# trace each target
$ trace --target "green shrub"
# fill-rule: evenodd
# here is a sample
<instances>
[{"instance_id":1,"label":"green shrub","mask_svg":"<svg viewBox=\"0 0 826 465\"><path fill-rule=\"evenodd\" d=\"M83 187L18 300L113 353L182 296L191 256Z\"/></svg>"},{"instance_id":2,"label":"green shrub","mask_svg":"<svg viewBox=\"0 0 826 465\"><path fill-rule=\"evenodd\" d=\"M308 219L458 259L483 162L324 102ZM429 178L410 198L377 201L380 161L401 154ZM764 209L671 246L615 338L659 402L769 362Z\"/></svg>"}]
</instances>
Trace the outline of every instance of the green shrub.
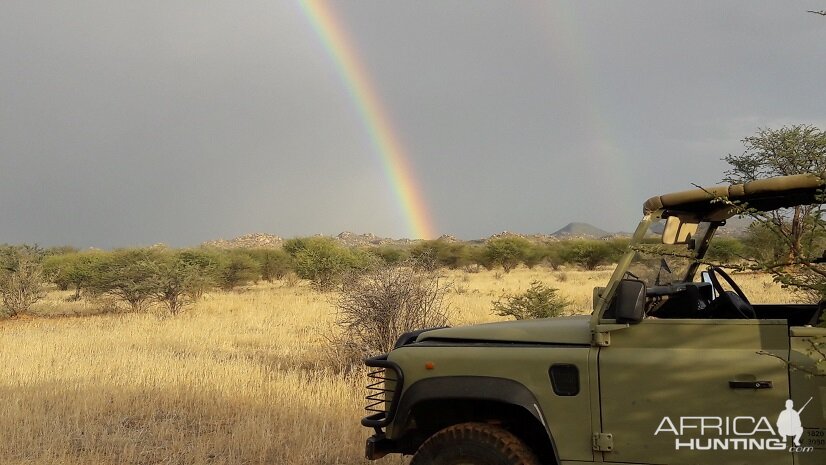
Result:
<instances>
[{"instance_id":1,"label":"green shrub","mask_svg":"<svg viewBox=\"0 0 826 465\"><path fill-rule=\"evenodd\" d=\"M296 273L299 277L309 280L314 287L323 290L329 290L339 284L345 273L352 270L368 268L375 260L369 253L361 251L355 252L343 247L332 239L323 237L290 239L286 242L284 248L292 257Z\"/></svg>"},{"instance_id":2,"label":"green shrub","mask_svg":"<svg viewBox=\"0 0 826 465\"><path fill-rule=\"evenodd\" d=\"M746 252L746 248L741 240L734 238L717 238L709 244L709 248L706 254L706 258L712 261L723 264L731 264L744 258Z\"/></svg>"},{"instance_id":3,"label":"green shrub","mask_svg":"<svg viewBox=\"0 0 826 465\"><path fill-rule=\"evenodd\" d=\"M524 264L527 268L532 269L537 265L547 261L549 249L545 245L531 243L525 250L523 261Z\"/></svg>"},{"instance_id":4,"label":"green shrub","mask_svg":"<svg viewBox=\"0 0 826 465\"><path fill-rule=\"evenodd\" d=\"M82 291L86 290L91 285L99 266L98 263L104 255L103 253L94 251L79 253L72 253L48 256L44 260L43 266L45 278L55 284L60 290L67 290L71 288L75 290L74 298L75 300L80 298Z\"/></svg>"},{"instance_id":5,"label":"green shrub","mask_svg":"<svg viewBox=\"0 0 826 465\"><path fill-rule=\"evenodd\" d=\"M230 291L238 287L258 280L261 275L259 263L257 262L246 253L240 250L232 250L221 253L218 257L216 272L217 283L220 288L226 291Z\"/></svg>"},{"instance_id":6,"label":"green shrub","mask_svg":"<svg viewBox=\"0 0 826 465\"><path fill-rule=\"evenodd\" d=\"M411 255L409 248L405 248L393 246L385 245L376 248L373 252L386 264L391 265L403 262L409 259Z\"/></svg>"},{"instance_id":7,"label":"green shrub","mask_svg":"<svg viewBox=\"0 0 826 465\"><path fill-rule=\"evenodd\" d=\"M776 263L786 261L789 254L788 247L784 240L768 226L758 222L754 222L748 227L746 235L743 239L744 252L746 256L755 260L760 263Z\"/></svg>"},{"instance_id":8,"label":"green shrub","mask_svg":"<svg viewBox=\"0 0 826 465\"><path fill-rule=\"evenodd\" d=\"M601 241L606 244L608 249L608 254L606 258L609 263L617 263L628 251L630 239L624 238L616 238Z\"/></svg>"},{"instance_id":9,"label":"green shrub","mask_svg":"<svg viewBox=\"0 0 826 465\"><path fill-rule=\"evenodd\" d=\"M154 275L152 279L155 285L152 295L153 300L167 307L170 313L174 315L178 313L186 306L195 302L209 289L215 284L216 274L220 262L213 256L202 251L180 250L182 251L166 252L157 256L154 265Z\"/></svg>"},{"instance_id":10,"label":"green shrub","mask_svg":"<svg viewBox=\"0 0 826 465\"><path fill-rule=\"evenodd\" d=\"M511 316L518 320L554 317L562 315L571 302L558 294L558 289L546 286L538 281L533 281L529 289L520 294L504 294L493 302L493 311L500 316Z\"/></svg>"},{"instance_id":11,"label":"green shrub","mask_svg":"<svg viewBox=\"0 0 826 465\"><path fill-rule=\"evenodd\" d=\"M487 241L484 247L485 267L492 268L500 265L507 274L514 268L525 261L530 252L533 248L532 244L526 239L519 237L505 237L501 238L495 238Z\"/></svg>"},{"instance_id":12,"label":"green shrub","mask_svg":"<svg viewBox=\"0 0 826 465\"><path fill-rule=\"evenodd\" d=\"M92 295L109 295L129 305L132 311L143 311L152 303L158 303L167 307L172 314L176 314L187 305L194 302L206 291L217 284L219 267L227 262L219 252L200 249L169 250L153 248L149 249L122 249L109 252L93 252L73 253L48 257L43 262L48 277L60 287L74 287L76 299L85 291Z\"/></svg>"},{"instance_id":13,"label":"green shrub","mask_svg":"<svg viewBox=\"0 0 826 465\"><path fill-rule=\"evenodd\" d=\"M72 246L54 246L43 249L43 256L48 257L58 255L67 255L81 252L78 249Z\"/></svg>"},{"instance_id":14,"label":"green shrub","mask_svg":"<svg viewBox=\"0 0 826 465\"><path fill-rule=\"evenodd\" d=\"M611 245L605 241L599 240L573 240L562 243L560 254L564 262L580 266L587 270L594 270L598 266L602 264L610 263L613 256L613 249Z\"/></svg>"},{"instance_id":15,"label":"green shrub","mask_svg":"<svg viewBox=\"0 0 826 465\"><path fill-rule=\"evenodd\" d=\"M543 245L543 261L554 270L558 270L565 262L562 252L563 247L558 243L554 243L550 244Z\"/></svg>"},{"instance_id":16,"label":"green shrub","mask_svg":"<svg viewBox=\"0 0 826 465\"><path fill-rule=\"evenodd\" d=\"M435 266L440 266L452 269L458 269L471 263L470 252L467 245L460 242L454 242L440 239L430 240L422 241L414 245L411 250L411 257L421 263L430 262Z\"/></svg>"},{"instance_id":17,"label":"green shrub","mask_svg":"<svg viewBox=\"0 0 826 465\"><path fill-rule=\"evenodd\" d=\"M261 279L270 282L283 279L286 274L293 270L293 263L292 258L284 249L251 249L243 251L247 254L258 264Z\"/></svg>"},{"instance_id":18,"label":"green shrub","mask_svg":"<svg viewBox=\"0 0 826 465\"><path fill-rule=\"evenodd\" d=\"M132 311L144 310L157 291L156 272L157 263L160 259L161 250L153 249L121 249L106 253L101 253L100 257L95 261L91 273L91 279L86 288L92 293L99 295L103 294L112 296L128 304Z\"/></svg>"}]
</instances>

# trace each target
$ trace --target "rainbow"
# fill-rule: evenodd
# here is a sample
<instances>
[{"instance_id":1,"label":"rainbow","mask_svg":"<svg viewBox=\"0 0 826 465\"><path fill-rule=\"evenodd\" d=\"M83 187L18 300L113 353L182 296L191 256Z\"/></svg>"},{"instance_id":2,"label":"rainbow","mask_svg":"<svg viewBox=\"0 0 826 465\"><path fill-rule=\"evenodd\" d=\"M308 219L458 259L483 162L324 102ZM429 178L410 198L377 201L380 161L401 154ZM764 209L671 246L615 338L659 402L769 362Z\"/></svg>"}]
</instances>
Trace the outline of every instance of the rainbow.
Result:
<instances>
[{"instance_id":1,"label":"rainbow","mask_svg":"<svg viewBox=\"0 0 826 465\"><path fill-rule=\"evenodd\" d=\"M413 238L430 239L437 235L421 189L418 184L408 156L393 127L367 71L360 61L351 40L336 17L332 8L324 2L312 0L300 0L301 8L318 35L335 65L356 107L382 165L385 174L397 200L400 208L407 221L408 234Z\"/></svg>"}]
</instances>

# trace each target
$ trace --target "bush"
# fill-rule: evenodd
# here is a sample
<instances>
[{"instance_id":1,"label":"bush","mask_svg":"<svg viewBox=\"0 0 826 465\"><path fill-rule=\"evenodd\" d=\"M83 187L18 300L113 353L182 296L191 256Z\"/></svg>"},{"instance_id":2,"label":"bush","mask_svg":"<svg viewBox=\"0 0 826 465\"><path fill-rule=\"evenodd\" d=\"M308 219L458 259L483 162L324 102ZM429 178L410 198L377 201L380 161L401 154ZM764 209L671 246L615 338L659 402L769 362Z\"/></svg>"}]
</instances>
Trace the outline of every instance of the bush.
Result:
<instances>
[{"instance_id":1,"label":"bush","mask_svg":"<svg viewBox=\"0 0 826 465\"><path fill-rule=\"evenodd\" d=\"M32 305L44 297L43 277L40 259L40 250L31 246L12 247L7 246L0 249L0 293L6 314L12 317L27 312Z\"/></svg>"},{"instance_id":2,"label":"bush","mask_svg":"<svg viewBox=\"0 0 826 465\"><path fill-rule=\"evenodd\" d=\"M58 255L67 255L72 254L79 253L78 249L72 246L52 246L54 247L49 247L43 250L43 256L48 257Z\"/></svg>"},{"instance_id":3,"label":"bush","mask_svg":"<svg viewBox=\"0 0 826 465\"><path fill-rule=\"evenodd\" d=\"M165 305L171 314L177 314L187 305L195 302L209 289L215 285L220 275L219 268L224 262L218 253L200 249L166 250L154 249L122 249L107 253L101 252L76 254L49 261L51 269L58 275L83 276L83 288L93 295L109 295L128 304L132 311L145 311L151 303Z\"/></svg>"},{"instance_id":4,"label":"bush","mask_svg":"<svg viewBox=\"0 0 826 465\"><path fill-rule=\"evenodd\" d=\"M95 262L91 274L91 280L87 287L90 292L99 295L110 295L128 304L132 311L143 311L157 291L157 283L155 279L157 272L157 263L160 259L161 251L154 249L120 249L103 255Z\"/></svg>"},{"instance_id":5,"label":"bush","mask_svg":"<svg viewBox=\"0 0 826 465\"><path fill-rule=\"evenodd\" d=\"M206 292L217 286L219 282L220 273L223 262L221 253L204 248L197 248L195 249L186 249L175 252L177 259L183 262L193 269L198 271L199 275L198 279L191 280L186 292L188 293L193 301L197 301Z\"/></svg>"},{"instance_id":6,"label":"bush","mask_svg":"<svg viewBox=\"0 0 826 465\"><path fill-rule=\"evenodd\" d=\"M723 264L731 264L741 260L745 257L746 249L742 241L734 238L718 238L709 244L709 248L706 254L706 258L712 261Z\"/></svg>"},{"instance_id":7,"label":"bush","mask_svg":"<svg viewBox=\"0 0 826 465\"><path fill-rule=\"evenodd\" d=\"M50 256L45 259L43 263L43 273L46 280L55 284L59 290L64 291L68 290L72 284L68 275L68 271L71 267L71 261L76 254L72 253L71 254ZM79 288L75 293L79 295Z\"/></svg>"},{"instance_id":8,"label":"bush","mask_svg":"<svg viewBox=\"0 0 826 465\"><path fill-rule=\"evenodd\" d=\"M347 249L349 253L348 272L361 273L375 268L381 265L381 259L375 254L369 250L353 248Z\"/></svg>"},{"instance_id":9,"label":"bush","mask_svg":"<svg viewBox=\"0 0 826 465\"><path fill-rule=\"evenodd\" d=\"M566 242L561 248L560 254L563 261L580 266L586 270L594 270L598 265L609 263L614 256L614 248L607 242L600 240L574 240Z\"/></svg>"},{"instance_id":10,"label":"bush","mask_svg":"<svg viewBox=\"0 0 826 465\"><path fill-rule=\"evenodd\" d=\"M610 263L617 263L629 250L630 239L622 238L615 238L617 239L604 240L600 241L606 244L608 253L606 260Z\"/></svg>"},{"instance_id":11,"label":"bush","mask_svg":"<svg viewBox=\"0 0 826 465\"><path fill-rule=\"evenodd\" d=\"M571 302L558 294L558 289L546 286L538 281L533 281L529 289L522 294L504 294L493 303L493 311L500 316L511 316L518 320L554 317L562 315Z\"/></svg>"},{"instance_id":12,"label":"bush","mask_svg":"<svg viewBox=\"0 0 826 465\"><path fill-rule=\"evenodd\" d=\"M238 287L258 280L261 275L259 263L257 262L246 253L240 250L231 250L218 255L217 266L215 272L218 286L225 291L230 291Z\"/></svg>"},{"instance_id":13,"label":"bush","mask_svg":"<svg viewBox=\"0 0 826 465\"><path fill-rule=\"evenodd\" d=\"M528 248L526 249L523 258L523 263L528 269L532 269L536 266L548 260L549 248L539 244L530 244Z\"/></svg>"},{"instance_id":14,"label":"bush","mask_svg":"<svg viewBox=\"0 0 826 465\"><path fill-rule=\"evenodd\" d=\"M397 264L408 260L411 256L410 250L408 248L404 248L391 246L380 246L375 249L374 252L385 264Z\"/></svg>"},{"instance_id":15,"label":"bush","mask_svg":"<svg viewBox=\"0 0 826 465\"><path fill-rule=\"evenodd\" d=\"M743 239L744 254L748 257L760 263L767 263L772 264L786 261L789 253L787 244L769 227L759 222L753 222L749 226Z\"/></svg>"},{"instance_id":16,"label":"bush","mask_svg":"<svg viewBox=\"0 0 826 465\"><path fill-rule=\"evenodd\" d=\"M435 266L441 266L453 269L458 269L471 263L471 256L467 245L459 242L454 242L441 239L429 240L420 242L413 246L410 253L413 258L423 265L430 263Z\"/></svg>"},{"instance_id":17,"label":"bush","mask_svg":"<svg viewBox=\"0 0 826 465\"><path fill-rule=\"evenodd\" d=\"M245 251L258 265L261 279L270 282L283 279L293 268L292 258L286 251L279 249L253 249Z\"/></svg>"},{"instance_id":18,"label":"bush","mask_svg":"<svg viewBox=\"0 0 826 465\"><path fill-rule=\"evenodd\" d=\"M374 255L364 251L354 251L343 247L332 239L320 237L292 239L286 242L284 248L292 257L296 274L301 278L309 280L315 288L322 290L330 290L340 283L345 273L369 269L377 261Z\"/></svg>"},{"instance_id":19,"label":"bush","mask_svg":"<svg viewBox=\"0 0 826 465\"><path fill-rule=\"evenodd\" d=\"M153 301L165 305L171 315L176 315L185 307L197 301L204 293L215 285L219 261L212 255L201 251L181 250L182 251L166 252L158 256L155 262L155 275L153 279L155 286L152 297Z\"/></svg>"},{"instance_id":20,"label":"bush","mask_svg":"<svg viewBox=\"0 0 826 465\"><path fill-rule=\"evenodd\" d=\"M82 253L70 253L66 254L49 256L45 259L43 264L44 274L46 278L57 286L61 290L67 290L71 288L75 289L74 300L79 299L82 291L86 290L91 284L95 276L95 272L98 268L98 263L103 255L98 252L86 252Z\"/></svg>"},{"instance_id":21,"label":"bush","mask_svg":"<svg viewBox=\"0 0 826 465\"><path fill-rule=\"evenodd\" d=\"M341 294L336 304L339 313L337 322L342 334L334 343L340 346L346 346L349 359L356 362L366 355L386 352L392 349L399 336L405 332L424 328L444 326L448 320L448 308L445 297L448 286L437 273L423 269L417 261L408 261L404 263L379 267L361 274L349 274L343 284Z\"/></svg>"},{"instance_id":22,"label":"bush","mask_svg":"<svg viewBox=\"0 0 826 465\"><path fill-rule=\"evenodd\" d=\"M484 249L485 266L490 269L500 265L507 274L514 268L525 261L534 247L528 240L520 237L505 237L491 239L485 244Z\"/></svg>"},{"instance_id":23,"label":"bush","mask_svg":"<svg viewBox=\"0 0 826 465\"><path fill-rule=\"evenodd\" d=\"M543 261L554 270L558 270L565 262L562 252L563 247L559 244L556 243L552 244L548 244L543 247Z\"/></svg>"}]
</instances>

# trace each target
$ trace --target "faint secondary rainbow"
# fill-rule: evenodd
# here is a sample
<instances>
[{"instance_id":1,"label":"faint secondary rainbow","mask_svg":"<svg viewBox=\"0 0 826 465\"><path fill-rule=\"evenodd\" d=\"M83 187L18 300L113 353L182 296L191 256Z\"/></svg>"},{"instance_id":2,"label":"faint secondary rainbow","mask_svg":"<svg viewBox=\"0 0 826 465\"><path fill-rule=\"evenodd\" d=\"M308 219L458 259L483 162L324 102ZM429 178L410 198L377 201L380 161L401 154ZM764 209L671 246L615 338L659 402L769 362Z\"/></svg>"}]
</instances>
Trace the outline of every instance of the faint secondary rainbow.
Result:
<instances>
[{"instance_id":1,"label":"faint secondary rainbow","mask_svg":"<svg viewBox=\"0 0 826 465\"><path fill-rule=\"evenodd\" d=\"M299 4L320 38L337 69L359 113L380 160L384 171L407 222L408 232L412 237L429 239L435 237L435 230L426 204L407 155L383 107L367 71L359 60L353 45L345 30L337 20L331 7L323 2L311 0L301 0Z\"/></svg>"},{"instance_id":2,"label":"faint secondary rainbow","mask_svg":"<svg viewBox=\"0 0 826 465\"><path fill-rule=\"evenodd\" d=\"M591 135L590 150L580 154L592 168L593 179L589 180L593 187L599 186L602 191L611 193L612 197L616 199L618 207L637 205L646 199L645 192L638 192L635 186L643 184L635 181L640 175L639 163L633 161L617 142L617 128L604 103L599 100L598 93L599 85L597 81L598 73L593 61L593 54L582 28L583 20L578 13L581 2L538 2L533 4L536 8L529 11L531 17L536 20L546 35L549 50L565 67L575 85L574 92L580 103L579 115Z\"/></svg>"}]
</instances>

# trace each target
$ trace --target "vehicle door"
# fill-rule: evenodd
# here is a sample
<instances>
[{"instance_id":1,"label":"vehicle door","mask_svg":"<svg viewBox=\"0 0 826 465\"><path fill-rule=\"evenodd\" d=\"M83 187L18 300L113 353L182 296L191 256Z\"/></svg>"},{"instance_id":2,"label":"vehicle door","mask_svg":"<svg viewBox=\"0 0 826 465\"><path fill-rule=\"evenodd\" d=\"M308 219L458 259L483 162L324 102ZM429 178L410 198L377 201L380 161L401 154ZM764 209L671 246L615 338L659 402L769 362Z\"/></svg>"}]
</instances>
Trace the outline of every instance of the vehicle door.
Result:
<instances>
[{"instance_id":1,"label":"vehicle door","mask_svg":"<svg viewBox=\"0 0 826 465\"><path fill-rule=\"evenodd\" d=\"M823 359L826 348L826 328L814 327L792 327L790 331L791 337L791 349L789 371L791 386L791 397L799 414L803 431L800 441L802 448L795 449L796 465L821 465L826 463L826 364L816 362Z\"/></svg>"},{"instance_id":2,"label":"vehicle door","mask_svg":"<svg viewBox=\"0 0 826 465\"><path fill-rule=\"evenodd\" d=\"M790 394L787 363L789 352L789 330L785 320L646 319L639 323L610 333L610 345L600 348L598 359L601 433L611 435L612 451L602 453L605 462L685 465L702 463L723 465L752 464L793 465L793 456L771 431Z\"/></svg>"}]
</instances>

